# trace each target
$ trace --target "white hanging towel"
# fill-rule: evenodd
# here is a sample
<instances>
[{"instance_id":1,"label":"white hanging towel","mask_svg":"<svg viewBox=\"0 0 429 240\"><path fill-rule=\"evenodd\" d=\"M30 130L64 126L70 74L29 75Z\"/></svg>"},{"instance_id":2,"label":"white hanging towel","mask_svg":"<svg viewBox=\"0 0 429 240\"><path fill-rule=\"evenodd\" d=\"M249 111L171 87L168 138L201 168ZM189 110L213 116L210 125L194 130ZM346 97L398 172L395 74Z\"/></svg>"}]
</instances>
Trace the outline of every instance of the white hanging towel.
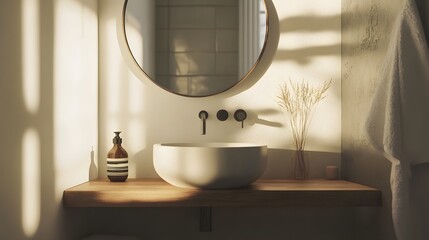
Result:
<instances>
[{"instance_id":1,"label":"white hanging towel","mask_svg":"<svg viewBox=\"0 0 429 240\"><path fill-rule=\"evenodd\" d=\"M411 215L410 200L411 166L417 165L421 163L429 162L429 52L419 16L414 0L406 0L403 8L394 24L381 78L373 98L371 107L367 117L365 127L369 140L375 148L383 152L384 156L391 161L392 165L390 181L392 194L392 217L397 239L402 240L413 240L417 236L421 236L421 232L417 231L418 221ZM428 189L421 189L421 191L428 191ZM429 239L428 235L422 239Z\"/></svg>"}]
</instances>

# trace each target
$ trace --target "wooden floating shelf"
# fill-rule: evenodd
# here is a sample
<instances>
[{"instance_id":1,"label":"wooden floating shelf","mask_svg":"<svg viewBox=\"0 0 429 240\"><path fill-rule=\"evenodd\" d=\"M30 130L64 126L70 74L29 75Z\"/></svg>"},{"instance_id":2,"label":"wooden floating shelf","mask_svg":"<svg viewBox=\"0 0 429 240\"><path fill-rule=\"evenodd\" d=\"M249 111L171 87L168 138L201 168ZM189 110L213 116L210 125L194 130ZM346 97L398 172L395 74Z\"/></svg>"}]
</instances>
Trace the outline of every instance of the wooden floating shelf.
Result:
<instances>
[{"instance_id":1,"label":"wooden floating shelf","mask_svg":"<svg viewBox=\"0 0 429 240\"><path fill-rule=\"evenodd\" d=\"M351 207L368 206L381 206L381 191L370 187L343 180L321 180L317 179L305 180L258 180L247 188L224 190L208 190L188 189L175 187L160 179L129 179L125 182L119 183L113 183L106 180L99 180L87 182L71 188L64 191L63 202L65 207L206 207L326 207L347 206Z\"/></svg>"}]
</instances>

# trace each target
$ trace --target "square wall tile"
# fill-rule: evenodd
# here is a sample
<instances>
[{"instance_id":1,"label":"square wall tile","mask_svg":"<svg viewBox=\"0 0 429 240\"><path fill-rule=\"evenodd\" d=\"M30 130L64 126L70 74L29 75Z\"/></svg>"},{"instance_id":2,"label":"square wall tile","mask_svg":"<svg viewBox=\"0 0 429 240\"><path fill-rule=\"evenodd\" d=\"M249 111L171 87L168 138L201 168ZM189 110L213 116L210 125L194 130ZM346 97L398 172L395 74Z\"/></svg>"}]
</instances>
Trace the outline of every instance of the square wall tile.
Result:
<instances>
[{"instance_id":1,"label":"square wall tile","mask_svg":"<svg viewBox=\"0 0 429 240\"><path fill-rule=\"evenodd\" d=\"M191 29L182 29L178 30L170 30L170 52L189 52L196 51L215 52L216 48L215 30Z\"/></svg>"},{"instance_id":2,"label":"square wall tile","mask_svg":"<svg viewBox=\"0 0 429 240\"><path fill-rule=\"evenodd\" d=\"M195 95L203 95L212 94L218 92L222 92L230 88L231 86L235 85L238 81L235 77L227 76L193 76L189 78L190 88L190 92Z\"/></svg>"},{"instance_id":3,"label":"square wall tile","mask_svg":"<svg viewBox=\"0 0 429 240\"><path fill-rule=\"evenodd\" d=\"M156 65L156 67L155 65L157 75L162 74L160 75L165 75L169 74L169 54L167 53L161 53L157 52L155 57Z\"/></svg>"},{"instance_id":4,"label":"square wall tile","mask_svg":"<svg viewBox=\"0 0 429 240\"><path fill-rule=\"evenodd\" d=\"M216 54L216 74L229 75L238 75L238 54L236 53L218 53L220 54Z\"/></svg>"},{"instance_id":5,"label":"square wall tile","mask_svg":"<svg viewBox=\"0 0 429 240\"><path fill-rule=\"evenodd\" d=\"M215 74L215 54L213 53L189 53L189 74L196 75L210 75Z\"/></svg>"},{"instance_id":6,"label":"square wall tile","mask_svg":"<svg viewBox=\"0 0 429 240\"><path fill-rule=\"evenodd\" d=\"M238 11L238 7L230 6L232 7L216 7L216 28L238 29L238 25L239 21L238 17L239 13Z\"/></svg>"},{"instance_id":7,"label":"square wall tile","mask_svg":"<svg viewBox=\"0 0 429 240\"><path fill-rule=\"evenodd\" d=\"M184 53L177 53L173 54L170 54L169 65L169 74L172 75L188 75L189 73L189 59L188 54Z\"/></svg>"},{"instance_id":8,"label":"square wall tile","mask_svg":"<svg viewBox=\"0 0 429 240\"><path fill-rule=\"evenodd\" d=\"M200 95L204 95L211 94L213 90L212 88L211 90L210 82L212 81L210 76L190 76L189 79L190 88L189 89L192 94L197 96Z\"/></svg>"},{"instance_id":9,"label":"square wall tile","mask_svg":"<svg viewBox=\"0 0 429 240\"><path fill-rule=\"evenodd\" d=\"M216 33L216 51L219 52L229 52L238 53L238 30L236 29L231 29L229 30L217 30Z\"/></svg>"},{"instance_id":10,"label":"square wall tile","mask_svg":"<svg viewBox=\"0 0 429 240\"><path fill-rule=\"evenodd\" d=\"M169 0L156 0L155 3L156 1L156 6L167 6L169 4Z\"/></svg>"},{"instance_id":11,"label":"square wall tile","mask_svg":"<svg viewBox=\"0 0 429 240\"><path fill-rule=\"evenodd\" d=\"M157 52L168 52L169 50L169 31L165 29L161 29L156 31L156 37L155 41L156 49Z\"/></svg>"},{"instance_id":12,"label":"square wall tile","mask_svg":"<svg viewBox=\"0 0 429 240\"><path fill-rule=\"evenodd\" d=\"M188 94L190 93L189 88L189 84L188 77L183 77L171 76L168 78L168 82L166 85L166 89L170 90L171 91L176 92L180 94Z\"/></svg>"},{"instance_id":13,"label":"square wall tile","mask_svg":"<svg viewBox=\"0 0 429 240\"><path fill-rule=\"evenodd\" d=\"M215 28L215 7L185 7L171 7L170 10L169 24L170 28Z\"/></svg>"},{"instance_id":14,"label":"square wall tile","mask_svg":"<svg viewBox=\"0 0 429 240\"><path fill-rule=\"evenodd\" d=\"M168 8L166 7L157 6L156 9L156 17L155 15L156 23L156 28L168 28Z\"/></svg>"},{"instance_id":15,"label":"square wall tile","mask_svg":"<svg viewBox=\"0 0 429 240\"><path fill-rule=\"evenodd\" d=\"M209 95L215 93L213 92L218 92L223 90L222 87L217 84L215 78L214 80L214 76L192 76L194 77L190 77L190 86L191 86L190 90L193 95Z\"/></svg>"}]
</instances>

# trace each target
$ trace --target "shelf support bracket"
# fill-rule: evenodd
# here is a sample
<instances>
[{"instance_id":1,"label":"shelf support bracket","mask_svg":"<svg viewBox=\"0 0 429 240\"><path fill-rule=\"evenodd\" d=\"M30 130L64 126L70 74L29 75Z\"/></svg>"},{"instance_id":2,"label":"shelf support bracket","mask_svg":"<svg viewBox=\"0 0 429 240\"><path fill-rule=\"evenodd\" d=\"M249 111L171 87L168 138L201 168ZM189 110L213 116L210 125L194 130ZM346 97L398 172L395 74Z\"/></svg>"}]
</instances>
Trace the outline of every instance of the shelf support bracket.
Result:
<instances>
[{"instance_id":1,"label":"shelf support bracket","mask_svg":"<svg viewBox=\"0 0 429 240\"><path fill-rule=\"evenodd\" d=\"M200 207L200 231L203 232L211 232L212 230L212 207Z\"/></svg>"}]
</instances>

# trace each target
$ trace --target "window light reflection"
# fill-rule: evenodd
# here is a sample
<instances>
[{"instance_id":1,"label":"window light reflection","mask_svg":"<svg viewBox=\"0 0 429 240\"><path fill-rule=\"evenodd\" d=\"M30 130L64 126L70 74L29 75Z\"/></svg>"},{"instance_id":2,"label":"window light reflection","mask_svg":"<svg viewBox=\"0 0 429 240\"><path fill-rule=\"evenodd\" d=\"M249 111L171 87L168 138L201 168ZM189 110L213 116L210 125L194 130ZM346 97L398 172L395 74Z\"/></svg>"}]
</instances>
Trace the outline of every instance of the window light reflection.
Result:
<instances>
[{"instance_id":1,"label":"window light reflection","mask_svg":"<svg viewBox=\"0 0 429 240\"><path fill-rule=\"evenodd\" d=\"M22 7L22 46L23 86L24 102L27 109L30 113L35 113L38 111L40 100L40 58L40 38L39 34L40 30L39 15L39 0L23 0Z\"/></svg>"},{"instance_id":2,"label":"window light reflection","mask_svg":"<svg viewBox=\"0 0 429 240\"><path fill-rule=\"evenodd\" d=\"M38 132L35 129L31 128L24 133L22 145L22 223L23 231L27 237L32 237L36 232L40 224L41 208L41 183L40 140Z\"/></svg>"}]
</instances>

